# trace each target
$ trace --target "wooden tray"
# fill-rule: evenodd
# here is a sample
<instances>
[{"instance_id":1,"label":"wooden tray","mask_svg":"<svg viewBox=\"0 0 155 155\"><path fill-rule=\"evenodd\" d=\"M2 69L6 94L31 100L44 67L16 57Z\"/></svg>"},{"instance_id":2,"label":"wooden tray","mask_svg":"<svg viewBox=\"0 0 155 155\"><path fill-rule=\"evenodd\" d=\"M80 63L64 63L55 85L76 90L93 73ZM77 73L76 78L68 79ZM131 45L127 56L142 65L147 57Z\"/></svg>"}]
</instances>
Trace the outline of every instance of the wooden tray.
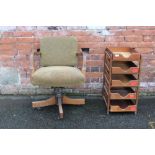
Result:
<instances>
[{"instance_id":1,"label":"wooden tray","mask_svg":"<svg viewBox=\"0 0 155 155\"><path fill-rule=\"evenodd\" d=\"M123 47L117 48L113 47L115 48L107 48L106 50L110 52L111 54L112 52L113 61L139 61L140 59L140 53L136 52L133 48L129 48Z\"/></svg>"},{"instance_id":2,"label":"wooden tray","mask_svg":"<svg viewBox=\"0 0 155 155\"><path fill-rule=\"evenodd\" d=\"M109 111L112 112L136 112L137 111L137 107L135 103L131 100L124 100L126 101L122 100L111 100L110 107Z\"/></svg>"},{"instance_id":3,"label":"wooden tray","mask_svg":"<svg viewBox=\"0 0 155 155\"><path fill-rule=\"evenodd\" d=\"M127 75L113 74L112 77L112 87L137 87L139 84L139 80L138 80L132 75Z\"/></svg>"},{"instance_id":4,"label":"wooden tray","mask_svg":"<svg viewBox=\"0 0 155 155\"><path fill-rule=\"evenodd\" d=\"M114 61L112 64L112 74L135 74L139 72L139 68L140 67L136 66L136 64L130 61L124 62L118 61Z\"/></svg>"},{"instance_id":5,"label":"wooden tray","mask_svg":"<svg viewBox=\"0 0 155 155\"><path fill-rule=\"evenodd\" d=\"M110 95L110 99L136 99L136 93L132 88L128 87L124 88L111 88Z\"/></svg>"}]
</instances>

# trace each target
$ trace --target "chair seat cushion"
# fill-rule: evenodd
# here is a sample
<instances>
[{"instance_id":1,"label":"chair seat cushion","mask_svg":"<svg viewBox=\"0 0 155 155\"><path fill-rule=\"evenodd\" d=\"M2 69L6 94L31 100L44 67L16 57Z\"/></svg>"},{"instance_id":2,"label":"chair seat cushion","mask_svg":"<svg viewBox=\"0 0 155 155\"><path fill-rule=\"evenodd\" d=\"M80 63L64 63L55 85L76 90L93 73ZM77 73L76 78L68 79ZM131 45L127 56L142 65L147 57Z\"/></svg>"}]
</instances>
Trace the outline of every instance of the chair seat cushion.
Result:
<instances>
[{"instance_id":1,"label":"chair seat cushion","mask_svg":"<svg viewBox=\"0 0 155 155\"><path fill-rule=\"evenodd\" d=\"M84 79L85 79L83 74L82 73L78 68L66 66L51 66L47 67L42 67L35 71L32 75L32 84L35 85L43 86L58 87L66 87L77 86L83 83L84 83Z\"/></svg>"}]
</instances>

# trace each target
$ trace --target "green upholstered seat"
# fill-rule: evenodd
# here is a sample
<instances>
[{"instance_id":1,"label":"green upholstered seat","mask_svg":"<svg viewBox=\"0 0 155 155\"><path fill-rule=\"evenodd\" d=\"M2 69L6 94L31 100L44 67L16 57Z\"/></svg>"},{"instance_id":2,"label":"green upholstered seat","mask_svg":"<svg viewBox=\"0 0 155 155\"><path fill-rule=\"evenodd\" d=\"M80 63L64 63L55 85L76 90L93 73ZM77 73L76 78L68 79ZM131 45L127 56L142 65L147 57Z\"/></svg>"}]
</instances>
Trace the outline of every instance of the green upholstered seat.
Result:
<instances>
[{"instance_id":1,"label":"green upholstered seat","mask_svg":"<svg viewBox=\"0 0 155 155\"><path fill-rule=\"evenodd\" d=\"M32 84L42 86L60 87L64 87L77 86L83 83L85 78L81 71L77 68L68 66L51 66L47 67L42 67L34 72L32 75Z\"/></svg>"},{"instance_id":2,"label":"green upholstered seat","mask_svg":"<svg viewBox=\"0 0 155 155\"><path fill-rule=\"evenodd\" d=\"M75 66L77 63L77 55L76 57L77 49L77 43L76 38L71 36L69 37L62 36L60 37L48 37L41 39L40 43L41 61L41 65L44 66Z\"/></svg>"}]
</instances>

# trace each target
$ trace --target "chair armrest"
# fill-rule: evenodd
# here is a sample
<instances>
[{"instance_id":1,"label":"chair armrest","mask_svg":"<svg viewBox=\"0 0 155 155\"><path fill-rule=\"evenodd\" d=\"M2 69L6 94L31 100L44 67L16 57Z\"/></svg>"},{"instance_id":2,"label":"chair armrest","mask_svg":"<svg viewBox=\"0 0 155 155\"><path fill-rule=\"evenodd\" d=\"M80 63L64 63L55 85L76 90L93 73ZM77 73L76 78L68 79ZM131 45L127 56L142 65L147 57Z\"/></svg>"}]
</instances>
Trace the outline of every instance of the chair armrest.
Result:
<instances>
[{"instance_id":1,"label":"chair armrest","mask_svg":"<svg viewBox=\"0 0 155 155\"><path fill-rule=\"evenodd\" d=\"M34 56L41 56L41 55L40 51L38 51L34 50L30 56L30 68L32 71L32 73L35 72L36 68L35 67L35 63Z\"/></svg>"},{"instance_id":2,"label":"chair armrest","mask_svg":"<svg viewBox=\"0 0 155 155\"><path fill-rule=\"evenodd\" d=\"M79 63L77 68L79 68L85 76L86 70L86 56L87 54L82 52L78 52L79 53L76 53L77 58L78 56L78 62L81 62L80 66Z\"/></svg>"}]
</instances>

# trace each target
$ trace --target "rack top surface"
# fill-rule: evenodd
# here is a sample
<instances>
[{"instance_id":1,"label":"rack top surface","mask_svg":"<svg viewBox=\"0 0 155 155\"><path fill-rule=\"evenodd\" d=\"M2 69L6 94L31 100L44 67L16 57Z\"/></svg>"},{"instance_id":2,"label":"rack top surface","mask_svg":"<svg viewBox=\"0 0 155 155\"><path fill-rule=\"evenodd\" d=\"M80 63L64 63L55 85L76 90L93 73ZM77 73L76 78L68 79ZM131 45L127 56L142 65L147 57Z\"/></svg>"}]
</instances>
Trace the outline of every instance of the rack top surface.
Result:
<instances>
[{"instance_id":1,"label":"rack top surface","mask_svg":"<svg viewBox=\"0 0 155 155\"><path fill-rule=\"evenodd\" d=\"M109 47L105 49L108 50L108 51L113 53L117 52L126 53L138 53L134 48L124 47Z\"/></svg>"},{"instance_id":2,"label":"rack top surface","mask_svg":"<svg viewBox=\"0 0 155 155\"><path fill-rule=\"evenodd\" d=\"M134 59L139 58L140 58L140 53L135 50L134 48L124 47L110 47L106 48L106 50L107 51L113 55L114 55L115 58L120 59L127 60L125 59L132 58L133 59L134 57Z\"/></svg>"}]
</instances>

